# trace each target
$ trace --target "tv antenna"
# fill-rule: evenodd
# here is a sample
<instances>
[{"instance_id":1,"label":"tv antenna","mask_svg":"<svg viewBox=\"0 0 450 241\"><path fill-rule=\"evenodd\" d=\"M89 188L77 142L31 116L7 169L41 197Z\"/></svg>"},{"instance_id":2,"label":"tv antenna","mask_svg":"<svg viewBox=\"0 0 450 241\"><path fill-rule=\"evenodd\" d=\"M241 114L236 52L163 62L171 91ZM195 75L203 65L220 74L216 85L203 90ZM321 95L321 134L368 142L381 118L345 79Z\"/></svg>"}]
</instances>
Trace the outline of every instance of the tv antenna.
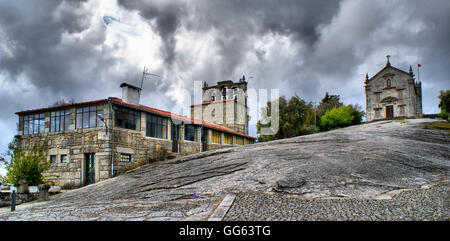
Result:
<instances>
[{"instance_id":1,"label":"tv antenna","mask_svg":"<svg viewBox=\"0 0 450 241\"><path fill-rule=\"evenodd\" d=\"M154 74L148 73L147 70L148 72L148 68L144 66L144 68L141 82L141 86L140 87L142 91L144 79L146 79L147 75L149 75L159 77L161 78L161 76Z\"/></svg>"}]
</instances>

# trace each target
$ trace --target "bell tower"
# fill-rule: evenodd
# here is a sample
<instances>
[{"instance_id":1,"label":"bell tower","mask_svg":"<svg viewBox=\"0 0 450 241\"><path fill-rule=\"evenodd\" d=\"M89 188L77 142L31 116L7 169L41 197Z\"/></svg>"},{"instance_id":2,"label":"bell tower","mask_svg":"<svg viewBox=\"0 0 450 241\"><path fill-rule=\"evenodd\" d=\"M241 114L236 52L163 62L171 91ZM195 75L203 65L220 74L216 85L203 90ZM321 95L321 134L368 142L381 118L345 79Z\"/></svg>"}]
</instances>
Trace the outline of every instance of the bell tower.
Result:
<instances>
[{"instance_id":1,"label":"bell tower","mask_svg":"<svg viewBox=\"0 0 450 241\"><path fill-rule=\"evenodd\" d=\"M244 134L248 134L248 123L249 119L247 101L247 83L244 75L238 82L234 82L231 80L219 81L213 86L209 86L205 81L202 88L203 92L202 103L191 105L191 116L195 119L204 121L222 126ZM195 112L194 108L201 108L202 112ZM194 116L194 113L201 113L201 116Z\"/></svg>"}]
</instances>

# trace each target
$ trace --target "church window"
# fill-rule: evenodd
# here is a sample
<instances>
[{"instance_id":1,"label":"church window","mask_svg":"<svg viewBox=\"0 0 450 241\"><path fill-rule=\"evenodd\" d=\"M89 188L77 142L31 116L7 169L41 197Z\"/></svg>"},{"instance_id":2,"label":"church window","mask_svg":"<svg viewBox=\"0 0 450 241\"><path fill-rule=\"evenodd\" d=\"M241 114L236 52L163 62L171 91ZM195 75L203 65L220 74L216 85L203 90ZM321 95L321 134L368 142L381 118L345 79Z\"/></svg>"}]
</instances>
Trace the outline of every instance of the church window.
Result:
<instances>
[{"instance_id":1,"label":"church window","mask_svg":"<svg viewBox=\"0 0 450 241\"><path fill-rule=\"evenodd\" d=\"M376 101L376 102L380 102L381 100L381 93L375 93Z\"/></svg>"},{"instance_id":2,"label":"church window","mask_svg":"<svg viewBox=\"0 0 450 241\"><path fill-rule=\"evenodd\" d=\"M380 116L380 111L381 110L377 109L375 111L375 118L379 118Z\"/></svg>"},{"instance_id":3,"label":"church window","mask_svg":"<svg viewBox=\"0 0 450 241\"><path fill-rule=\"evenodd\" d=\"M386 79L386 88L391 88L391 79Z\"/></svg>"},{"instance_id":4,"label":"church window","mask_svg":"<svg viewBox=\"0 0 450 241\"><path fill-rule=\"evenodd\" d=\"M237 99L238 88L237 90L236 86L234 89L233 87L233 98L236 99Z\"/></svg>"},{"instance_id":5,"label":"church window","mask_svg":"<svg viewBox=\"0 0 450 241\"><path fill-rule=\"evenodd\" d=\"M222 100L228 99L227 92L227 87L223 87L222 92Z\"/></svg>"}]
</instances>

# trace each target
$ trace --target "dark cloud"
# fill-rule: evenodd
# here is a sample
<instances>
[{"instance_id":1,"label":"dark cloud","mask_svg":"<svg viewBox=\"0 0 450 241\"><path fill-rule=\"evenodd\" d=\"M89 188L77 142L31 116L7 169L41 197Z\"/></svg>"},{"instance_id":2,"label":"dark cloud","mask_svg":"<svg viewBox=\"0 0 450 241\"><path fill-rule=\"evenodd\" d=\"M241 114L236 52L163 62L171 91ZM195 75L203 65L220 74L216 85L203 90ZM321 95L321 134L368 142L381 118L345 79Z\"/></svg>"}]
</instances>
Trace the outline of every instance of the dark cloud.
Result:
<instances>
[{"instance_id":1,"label":"dark cloud","mask_svg":"<svg viewBox=\"0 0 450 241\"><path fill-rule=\"evenodd\" d=\"M13 9L22 9L18 11L12 17L8 17L7 21L15 24L2 25L2 30L14 44L11 55L7 55L0 58L0 71L6 72L9 77L6 81L17 82L21 73L26 73L33 85L39 87L46 86L51 90L57 92L63 92L67 89L73 90L74 87L82 87L76 82L83 77L77 75L75 71L71 71L71 67L78 61L83 61L88 55L92 54L92 46L88 43L81 42L71 45L70 48L58 48L62 40L63 35L66 31L69 33L79 32L89 27L81 10L77 10L78 14L70 10L75 7L81 7L69 4L56 16L50 13L55 13L62 3L58 1L41 3L33 2L38 6L33 6L20 1L2 3L0 14L1 16ZM28 6L28 11L22 11L23 6ZM39 9L34 12L28 12L32 9Z\"/></svg>"},{"instance_id":2,"label":"dark cloud","mask_svg":"<svg viewBox=\"0 0 450 241\"><path fill-rule=\"evenodd\" d=\"M221 54L224 58L225 66L223 73L224 76L229 75L234 71L237 66L241 65L247 51L255 51L250 37L261 36L268 34L275 34L289 36L295 42L306 44L310 49L318 38L318 34L315 29L320 25L328 23L338 10L339 1L259 1L255 1L205 1L206 3L200 5L194 15L201 16L198 20L194 20L198 25L202 25L219 30L217 41L221 49ZM262 55L265 51L261 49L256 51L258 59L262 60Z\"/></svg>"},{"instance_id":3,"label":"dark cloud","mask_svg":"<svg viewBox=\"0 0 450 241\"><path fill-rule=\"evenodd\" d=\"M70 34L80 32L86 29L90 26L89 17L88 13L82 9L82 4L87 1L66 1L65 6L61 8L59 20L62 24L64 29Z\"/></svg>"},{"instance_id":4,"label":"dark cloud","mask_svg":"<svg viewBox=\"0 0 450 241\"><path fill-rule=\"evenodd\" d=\"M4 139L0 139L0 154L5 149L7 144L16 132L14 123L18 120L14 113L23 110L44 107L62 99L68 100L73 98L77 101L99 98L104 98L114 93L119 93L117 86L131 73L138 71L124 64L125 70L118 72L113 70L121 61L112 54L114 47L104 46L105 36L105 25L101 22L91 22L91 14L82 1L0 1L0 100L2 108L0 115L0 124L4 123L10 129L3 129L1 135ZM75 35L89 29L91 31L85 34L83 39L70 37Z\"/></svg>"},{"instance_id":5,"label":"dark cloud","mask_svg":"<svg viewBox=\"0 0 450 241\"><path fill-rule=\"evenodd\" d=\"M159 34L164 44L163 45L162 51L165 62L171 67L176 57L175 49L176 45L175 33L180 25L181 18L184 18L186 8L185 3L164 1L159 4L151 1L133 1L119 0L119 4L130 10L137 10L142 17L148 20L150 25L153 25L151 21L155 20L154 28Z\"/></svg>"},{"instance_id":6,"label":"dark cloud","mask_svg":"<svg viewBox=\"0 0 450 241\"><path fill-rule=\"evenodd\" d=\"M233 0L227 1L218 0L200 1L195 3L189 2L190 6L182 1L167 2L129 1L119 0L119 4L128 9L137 10L144 19L157 21L155 27L164 43L163 50L165 60L171 66L175 58L176 41L174 35L182 23L188 30L204 32L216 30L216 43L220 50L220 55L223 60L220 72L224 78L232 76L235 68L241 64L247 51L254 48L248 38L255 35L263 35L269 33L292 36L294 40L303 42L311 46L319 38L316 30L318 26L329 22L338 9L339 1L334 0L318 1L299 0L279 1L260 1L256 0L244 1Z\"/></svg>"}]
</instances>

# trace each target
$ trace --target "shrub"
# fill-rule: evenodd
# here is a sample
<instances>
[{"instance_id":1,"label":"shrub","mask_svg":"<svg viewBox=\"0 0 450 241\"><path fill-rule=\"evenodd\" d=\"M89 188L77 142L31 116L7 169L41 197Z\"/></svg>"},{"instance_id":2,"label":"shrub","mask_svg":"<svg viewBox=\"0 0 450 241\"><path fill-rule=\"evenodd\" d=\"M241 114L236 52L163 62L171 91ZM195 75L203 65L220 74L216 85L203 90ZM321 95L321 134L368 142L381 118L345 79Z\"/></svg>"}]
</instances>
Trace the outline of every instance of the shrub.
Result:
<instances>
[{"instance_id":1,"label":"shrub","mask_svg":"<svg viewBox=\"0 0 450 241\"><path fill-rule=\"evenodd\" d=\"M155 150L154 154L153 154L152 158L149 159L148 163L160 161L166 160L167 159L169 154L166 148L162 147L160 148Z\"/></svg>"},{"instance_id":2,"label":"shrub","mask_svg":"<svg viewBox=\"0 0 450 241\"><path fill-rule=\"evenodd\" d=\"M302 132L306 134L312 134L320 132L320 129L317 127L313 125L306 125L302 127Z\"/></svg>"},{"instance_id":3,"label":"shrub","mask_svg":"<svg viewBox=\"0 0 450 241\"><path fill-rule=\"evenodd\" d=\"M441 110L440 115L439 113L439 117L450 122L450 117L449 112L448 114L445 110Z\"/></svg>"},{"instance_id":4,"label":"shrub","mask_svg":"<svg viewBox=\"0 0 450 241\"><path fill-rule=\"evenodd\" d=\"M450 121L449 117L450 117L449 112L450 114L450 90L444 90L446 91L441 90L439 96L440 102L438 106L440 107L441 111L439 115L439 117L445 120Z\"/></svg>"},{"instance_id":5,"label":"shrub","mask_svg":"<svg viewBox=\"0 0 450 241\"><path fill-rule=\"evenodd\" d=\"M45 142L41 145L35 144L31 150L27 152L24 151L19 148L14 149L11 155L11 160L9 163L5 161L6 177L1 176L2 181L12 184L16 186L23 180L28 184L33 186L46 183L48 181L43 177L43 172L49 169L51 162L46 160L47 152L45 149Z\"/></svg>"},{"instance_id":6,"label":"shrub","mask_svg":"<svg viewBox=\"0 0 450 241\"><path fill-rule=\"evenodd\" d=\"M166 148L161 148L155 152L155 159L158 161L166 160L168 157L168 152Z\"/></svg>"},{"instance_id":7,"label":"shrub","mask_svg":"<svg viewBox=\"0 0 450 241\"><path fill-rule=\"evenodd\" d=\"M324 130L328 130L340 127L343 127L351 125L355 119L354 110L351 106L342 106L337 108L335 107L332 109L327 111L321 118L321 123L320 121L321 129Z\"/></svg>"},{"instance_id":8,"label":"shrub","mask_svg":"<svg viewBox=\"0 0 450 241\"><path fill-rule=\"evenodd\" d=\"M140 160L136 166L137 167L139 167L149 164L149 160L141 159L143 160Z\"/></svg>"},{"instance_id":9,"label":"shrub","mask_svg":"<svg viewBox=\"0 0 450 241\"><path fill-rule=\"evenodd\" d=\"M353 105L348 105L352 108L353 112L352 115L354 116L353 120L351 124L354 125L361 124L363 116L364 116L365 112L363 111L361 106L357 104Z\"/></svg>"}]
</instances>

